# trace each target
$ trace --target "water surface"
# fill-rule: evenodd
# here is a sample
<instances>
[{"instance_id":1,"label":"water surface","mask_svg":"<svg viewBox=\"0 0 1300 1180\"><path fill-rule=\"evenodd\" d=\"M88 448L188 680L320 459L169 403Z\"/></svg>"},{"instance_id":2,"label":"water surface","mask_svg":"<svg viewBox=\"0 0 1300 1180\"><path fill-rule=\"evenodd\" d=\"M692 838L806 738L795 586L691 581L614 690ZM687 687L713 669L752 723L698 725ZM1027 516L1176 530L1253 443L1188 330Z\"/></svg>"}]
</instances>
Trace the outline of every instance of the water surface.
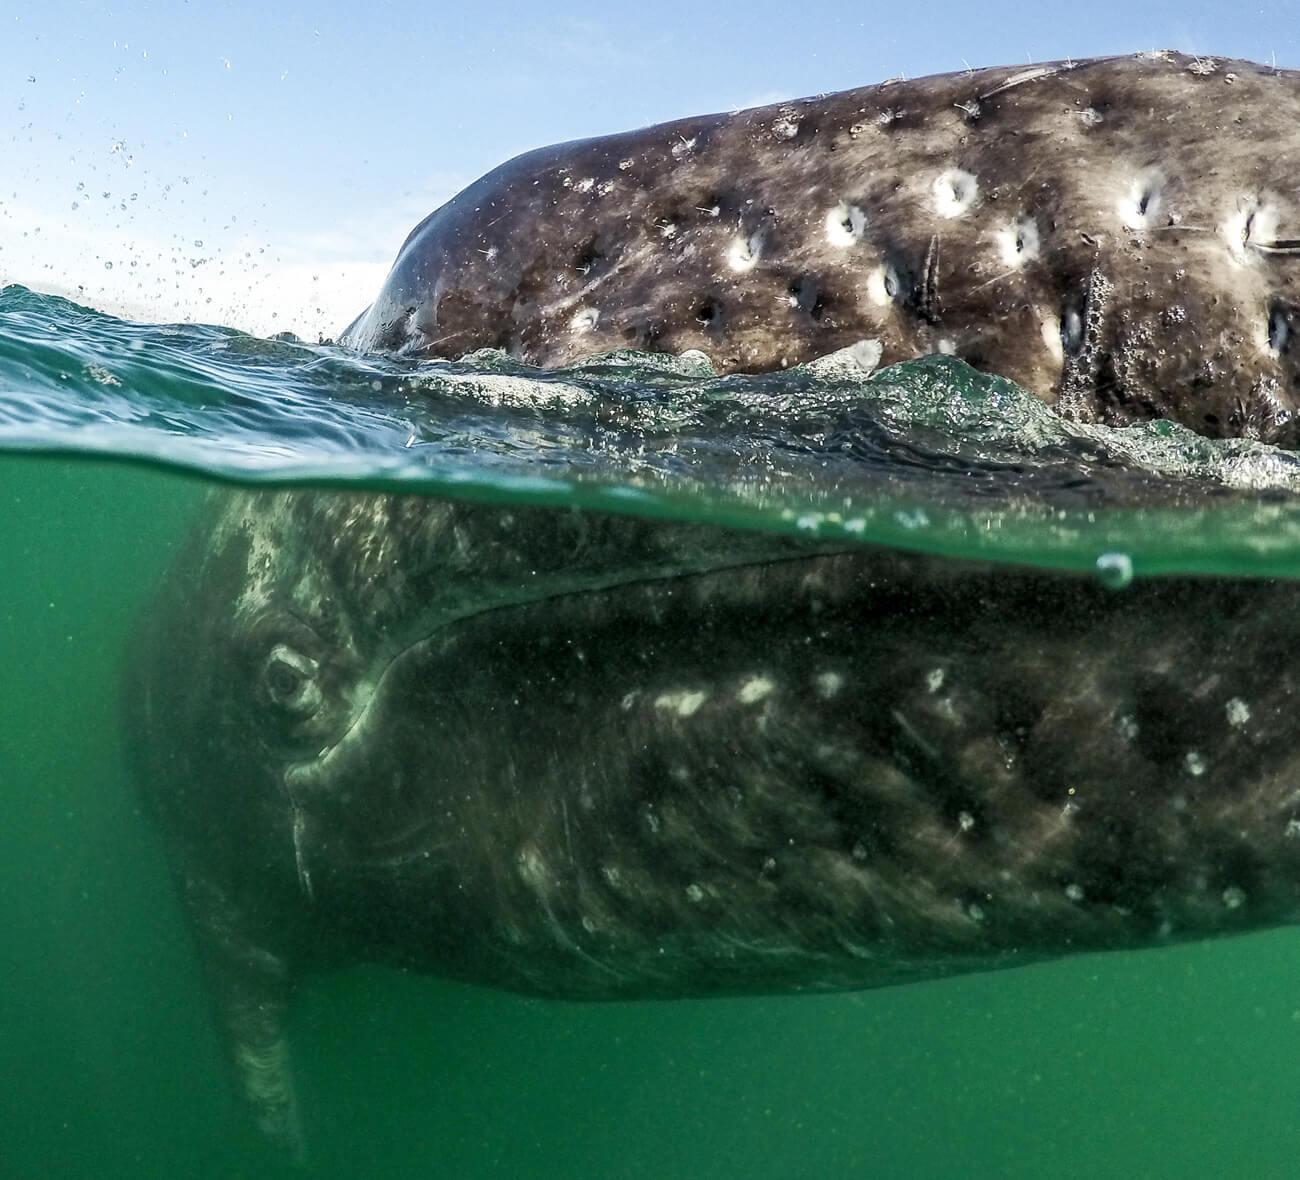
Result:
<instances>
[{"instance_id":1,"label":"water surface","mask_svg":"<svg viewBox=\"0 0 1300 1180\"><path fill-rule=\"evenodd\" d=\"M233 1101L162 852L123 769L116 685L133 625L205 495L234 480L377 489L672 517L1072 569L1112 571L1120 554L1137 577L1179 571L1294 576L1300 561L1295 458L1253 442L1212 443L1162 423L1122 431L1065 423L1025 392L940 357L870 375L850 355L778 376L714 378L703 359L618 355L546 375L488 353L454 364L379 362L320 345L258 340L222 328L135 326L15 287L0 293L0 780L6 815L0 827L0 1174L17 1177L264 1176L275 1172ZM1300 1146L1300 954L1291 931L1154 951L1083 957L1046 966L854 995L602 1005L549 1004L367 967L308 982L292 1014L291 1031L317 1175L547 1177L1032 1176L1290 1174Z\"/></svg>"}]
</instances>

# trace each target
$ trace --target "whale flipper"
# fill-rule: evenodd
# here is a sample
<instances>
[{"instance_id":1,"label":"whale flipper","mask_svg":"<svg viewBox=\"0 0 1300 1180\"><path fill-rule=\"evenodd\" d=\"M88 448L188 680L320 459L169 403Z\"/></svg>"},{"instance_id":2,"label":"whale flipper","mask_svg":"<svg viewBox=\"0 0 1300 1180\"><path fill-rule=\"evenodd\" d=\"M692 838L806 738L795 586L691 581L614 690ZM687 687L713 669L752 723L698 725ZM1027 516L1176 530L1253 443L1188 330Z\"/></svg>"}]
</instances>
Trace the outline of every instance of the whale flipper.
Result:
<instances>
[{"instance_id":1,"label":"whale flipper","mask_svg":"<svg viewBox=\"0 0 1300 1180\"><path fill-rule=\"evenodd\" d=\"M284 1024L292 989L291 975L284 957L259 946L249 937L238 910L213 887L186 882L188 907L221 1036L237 1089L263 1135L297 1164L306 1162L305 1143Z\"/></svg>"}]
</instances>

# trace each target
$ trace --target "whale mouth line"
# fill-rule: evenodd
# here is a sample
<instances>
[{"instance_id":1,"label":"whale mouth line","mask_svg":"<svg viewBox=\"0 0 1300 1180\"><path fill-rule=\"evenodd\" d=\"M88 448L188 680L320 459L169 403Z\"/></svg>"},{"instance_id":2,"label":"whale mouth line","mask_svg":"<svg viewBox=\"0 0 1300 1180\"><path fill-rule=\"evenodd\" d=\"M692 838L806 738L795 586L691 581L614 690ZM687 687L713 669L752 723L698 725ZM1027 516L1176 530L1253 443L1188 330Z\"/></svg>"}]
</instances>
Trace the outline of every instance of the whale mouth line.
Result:
<instances>
[{"instance_id":1,"label":"whale mouth line","mask_svg":"<svg viewBox=\"0 0 1300 1180\"><path fill-rule=\"evenodd\" d=\"M367 755L382 738L387 688L401 669L429 660L435 645L445 641L450 628L460 622L529 608L544 603L559 603L616 592L635 586L662 585L689 579L781 567L799 567L856 551L857 547L814 547L805 552L729 561L723 558L702 568L676 569L659 575L644 573L520 599L494 602L479 609L447 613L428 631L397 649L376 674L363 680L357 689L355 711L338 739L311 758L290 763L282 772L282 786L297 823L331 822L330 815L357 823L374 810L378 798L390 799L398 821L411 817L405 824L383 824L379 835L366 826L356 846L368 863L377 857L381 862L395 852L399 859L408 859L423 846L413 842L437 826L415 799L403 798L400 781L373 783L372 760ZM340 784L356 785L351 798L340 792ZM298 841L294 847L301 869L304 854Z\"/></svg>"},{"instance_id":2,"label":"whale mouth line","mask_svg":"<svg viewBox=\"0 0 1300 1180\"><path fill-rule=\"evenodd\" d=\"M352 748L363 742L372 720L375 703L381 696L384 686L398 666L420 658L456 623L493 614L500 614L545 603L559 603L641 585L658 585L717 574L809 563L816 560L859 551L860 546L812 546L805 552L728 560L724 558L704 566L670 570L660 574L641 572L625 577L612 576L596 583L561 589L531 597L508 598L473 609L445 612L416 638L394 649L377 674L362 681L355 695L358 703L340 736L314 756L291 763L284 771L283 783L290 799L302 806L324 787L322 781Z\"/></svg>"}]
</instances>

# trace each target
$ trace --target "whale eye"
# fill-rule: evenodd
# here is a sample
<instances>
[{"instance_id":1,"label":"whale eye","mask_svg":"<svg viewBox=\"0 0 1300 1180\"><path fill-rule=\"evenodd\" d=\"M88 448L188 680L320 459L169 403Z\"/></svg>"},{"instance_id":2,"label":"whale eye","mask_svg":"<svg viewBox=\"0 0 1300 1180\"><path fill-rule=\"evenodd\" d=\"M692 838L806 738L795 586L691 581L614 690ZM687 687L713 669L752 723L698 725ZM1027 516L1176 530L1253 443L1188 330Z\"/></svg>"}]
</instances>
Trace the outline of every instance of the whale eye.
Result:
<instances>
[{"instance_id":1,"label":"whale eye","mask_svg":"<svg viewBox=\"0 0 1300 1180\"><path fill-rule=\"evenodd\" d=\"M277 644L272 649L263 668L263 682L268 697L273 704L285 710L304 717L316 714L322 702L322 694L316 679L318 666L316 661L283 644Z\"/></svg>"}]
</instances>

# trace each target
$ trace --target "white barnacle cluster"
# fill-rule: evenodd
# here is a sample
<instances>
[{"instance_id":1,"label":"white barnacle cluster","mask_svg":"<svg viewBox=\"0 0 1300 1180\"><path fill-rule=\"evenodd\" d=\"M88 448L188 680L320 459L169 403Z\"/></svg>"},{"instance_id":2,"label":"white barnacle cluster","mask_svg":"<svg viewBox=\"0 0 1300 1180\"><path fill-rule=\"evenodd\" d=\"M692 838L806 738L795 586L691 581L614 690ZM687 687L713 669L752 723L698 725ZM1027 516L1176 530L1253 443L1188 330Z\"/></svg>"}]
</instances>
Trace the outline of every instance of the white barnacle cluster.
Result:
<instances>
[{"instance_id":1,"label":"white barnacle cluster","mask_svg":"<svg viewBox=\"0 0 1300 1180\"><path fill-rule=\"evenodd\" d=\"M793 138L798 134L800 123L793 108L783 107L779 112L777 118L772 121L771 128L772 134L779 140L788 140Z\"/></svg>"},{"instance_id":2,"label":"white barnacle cluster","mask_svg":"<svg viewBox=\"0 0 1300 1180\"><path fill-rule=\"evenodd\" d=\"M1227 702L1225 709L1227 720L1232 727L1241 728L1247 724L1251 716L1251 711L1248 704L1239 697L1233 697Z\"/></svg>"}]
</instances>

